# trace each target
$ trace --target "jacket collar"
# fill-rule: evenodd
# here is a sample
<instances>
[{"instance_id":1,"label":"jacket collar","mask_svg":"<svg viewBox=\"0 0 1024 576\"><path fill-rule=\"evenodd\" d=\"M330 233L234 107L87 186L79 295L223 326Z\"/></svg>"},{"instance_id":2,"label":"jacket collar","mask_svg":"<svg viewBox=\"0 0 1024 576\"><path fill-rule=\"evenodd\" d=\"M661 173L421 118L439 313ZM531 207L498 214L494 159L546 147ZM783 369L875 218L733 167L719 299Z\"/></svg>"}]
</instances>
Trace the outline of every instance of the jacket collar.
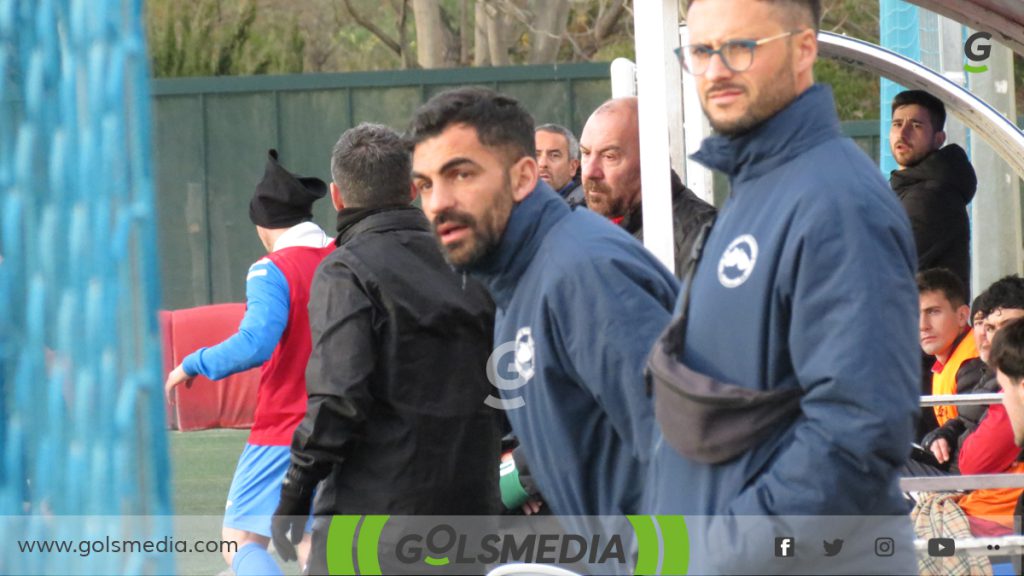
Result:
<instances>
[{"instance_id":1,"label":"jacket collar","mask_svg":"<svg viewBox=\"0 0 1024 576\"><path fill-rule=\"evenodd\" d=\"M634 205L621 220L618 225L633 236L643 227L642 194L641 195L641 200ZM674 209L681 198L686 189L678 175L672 169L672 177L670 178L671 194L671 202Z\"/></svg>"},{"instance_id":2,"label":"jacket collar","mask_svg":"<svg viewBox=\"0 0 1024 576\"><path fill-rule=\"evenodd\" d=\"M322 229L315 222L307 221L294 225L288 229L278 237L274 244L272 252L294 247L310 247L321 248L326 246L330 243L330 239Z\"/></svg>"},{"instance_id":3,"label":"jacket collar","mask_svg":"<svg viewBox=\"0 0 1024 576\"><path fill-rule=\"evenodd\" d=\"M560 189L555 192L564 199L568 199L570 195L576 187L580 186L580 182L578 182L575 178L570 180L567 184Z\"/></svg>"},{"instance_id":4,"label":"jacket collar","mask_svg":"<svg viewBox=\"0 0 1024 576\"><path fill-rule=\"evenodd\" d=\"M745 133L733 136L714 135L704 140L700 149L690 157L706 167L725 173L737 182L754 178L788 162L807 150L827 140L841 136L840 124L835 109L831 88L821 84L815 84L772 117Z\"/></svg>"},{"instance_id":5,"label":"jacket collar","mask_svg":"<svg viewBox=\"0 0 1024 576\"><path fill-rule=\"evenodd\" d=\"M569 207L544 181L539 181L534 190L512 209L506 228L497 246L488 254L472 265L466 267L466 271L481 280L488 288L496 304L500 307L506 307L520 278L534 259L548 232L563 218L572 213Z\"/></svg>"},{"instance_id":6,"label":"jacket collar","mask_svg":"<svg viewBox=\"0 0 1024 576\"><path fill-rule=\"evenodd\" d=\"M900 170L895 170L890 173L890 184L901 195L906 193L906 189L923 182L931 181L956 192L966 205L974 198L977 187L977 177L965 151L956 144L949 144L929 154L919 164Z\"/></svg>"},{"instance_id":7,"label":"jacket collar","mask_svg":"<svg viewBox=\"0 0 1024 576\"><path fill-rule=\"evenodd\" d=\"M339 213L338 222L338 234L334 244L341 246L358 235L369 232L383 232L392 230L411 229L430 231L430 225L425 216L419 208L409 205L389 205L373 208L366 208L344 209Z\"/></svg>"}]
</instances>

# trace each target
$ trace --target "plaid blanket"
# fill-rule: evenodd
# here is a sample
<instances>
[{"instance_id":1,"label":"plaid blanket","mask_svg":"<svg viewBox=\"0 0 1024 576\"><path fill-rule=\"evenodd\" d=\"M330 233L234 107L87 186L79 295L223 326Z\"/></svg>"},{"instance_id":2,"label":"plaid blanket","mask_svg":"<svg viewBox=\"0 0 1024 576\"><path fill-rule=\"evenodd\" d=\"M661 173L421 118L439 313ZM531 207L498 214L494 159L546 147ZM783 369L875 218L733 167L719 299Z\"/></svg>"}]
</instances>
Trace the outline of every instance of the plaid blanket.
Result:
<instances>
[{"instance_id":1,"label":"plaid blanket","mask_svg":"<svg viewBox=\"0 0 1024 576\"><path fill-rule=\"evenodd\" d=\"M960 539L973 537L967 516L956 503L962 494L945 492L918 494L917 502L911 514L916 536L923 539L940 537ZM956 554L949 557L918 556L919 571L922 576L939 575L979 575L990 576L992 572L991 562L987 557L964 554Z\"/></svg>"}]
</instances>

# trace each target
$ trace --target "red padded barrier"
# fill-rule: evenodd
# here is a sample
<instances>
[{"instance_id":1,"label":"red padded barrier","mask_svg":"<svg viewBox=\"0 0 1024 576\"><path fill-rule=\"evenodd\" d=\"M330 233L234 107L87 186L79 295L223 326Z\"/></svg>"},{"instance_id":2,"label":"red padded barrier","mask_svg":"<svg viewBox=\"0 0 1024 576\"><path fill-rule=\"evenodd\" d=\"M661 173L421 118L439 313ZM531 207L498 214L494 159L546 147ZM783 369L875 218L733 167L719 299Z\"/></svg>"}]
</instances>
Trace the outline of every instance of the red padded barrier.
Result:
<instances>
[{"instance_id":1,"label":"red padded barrier","mask_svg":"<svg viewBox=\"0 0 1024 576\"><path fill-rule=\"evenodd\" d=\"M186 431L214 428L248 428L252 426L258 388L260 368L258 367L212 382L201 375L193 379L191 389L182 384L177 386L168 408L168 421L171 428ZM237 330L245 310L244 304L232 303L204 306L161 313L161 327L164 332L165 352L165 374L179 364L190 353L204 346L212 346L224 340Z\"/></svg>"},{"instance_id":2,"label":"red padded barrier","mask_svg":"<svg viewBox=\"0 0 1024 576\"><path fill-rule=\"evenodd\" d=\"M173 360L172 343L173 339L171 319L172 315L172 311L160 310L158 319L161 337L161 343L163 354L163 374L165 378L176 365ZM176 404L171 402L165 402L166 418L168 428L173 430L178 429L177 416L175 408Z\"/></svg>"}]
</instances>

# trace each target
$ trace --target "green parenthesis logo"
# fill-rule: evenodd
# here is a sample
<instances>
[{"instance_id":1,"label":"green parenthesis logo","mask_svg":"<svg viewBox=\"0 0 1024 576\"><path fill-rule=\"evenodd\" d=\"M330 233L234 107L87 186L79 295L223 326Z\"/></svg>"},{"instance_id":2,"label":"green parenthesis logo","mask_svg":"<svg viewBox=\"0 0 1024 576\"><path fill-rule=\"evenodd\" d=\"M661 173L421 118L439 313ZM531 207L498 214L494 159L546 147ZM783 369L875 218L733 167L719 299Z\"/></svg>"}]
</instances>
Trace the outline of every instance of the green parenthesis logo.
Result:
<instances>
[{"instance_id":1,"label":"green parenthesis logo","mask_svg":"<svg viewBox=\"0 0 1024 576\"><path fill-rule=\"evenodd\" d=\"M986 72L988 69L988 67L983 65L981 66L974 66L966 64L964 66L964 70L969 73L973 73L976 74Z\"/></svg>"},{"instance_id":2,"label":"green parenthesis logo","mask_svg":"<svg viewBox=\"0 0 1024 576\"><path fill-rule=\"evenodd\" d=\"M661 530L663 556L661 574L667 574L682 575L687 573L690 555L690 548L688 534L684 516L680 515L661 515L656 517Z\"/></svg>"},{"instance_id":3,"label":"green parenthesis logo","mask_svg":"<svg viewBox=\"0 0 1024 576\"><path fill-rule=\"evenodd\" d=\"M370 515L366 516L347 515L333 517L328 531L326 556L329 573L333 575L356 575L377 576L382 575L378 555L379 542L382 531L389 518L389 515Z\"/></svg>"},{"instance_id":4,"label":"green parenthesis logo","mask_svg":"<svg viewBox=\"0 0 1024 576\"><path fill-rule=\"evenodd\" d=\"M638 553L637 562L634 573L638 575L681 575L686 574L689 562L689 539L684 517L680 515L663 515L657 516L631 515L626 517L635 530ZM659 555L662 563L659 571Z\"/></svg>"}]
</instances>

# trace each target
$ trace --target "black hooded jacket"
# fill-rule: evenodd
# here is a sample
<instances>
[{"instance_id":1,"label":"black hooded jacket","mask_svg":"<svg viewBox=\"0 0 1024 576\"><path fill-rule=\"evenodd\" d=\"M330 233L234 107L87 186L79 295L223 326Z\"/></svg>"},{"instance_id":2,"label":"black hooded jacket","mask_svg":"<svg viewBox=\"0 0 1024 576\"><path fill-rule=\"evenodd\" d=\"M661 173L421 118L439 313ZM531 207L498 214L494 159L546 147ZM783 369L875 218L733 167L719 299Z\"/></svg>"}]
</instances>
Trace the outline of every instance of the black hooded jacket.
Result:
<instances>
[{"instance_id":1,"label":"black hooded jacket","mask_svg":"<svg viewBox=\"0 0 1024 576\"><path fill-rule=\"evenodd\" d=\"M322 480L314 507L315 515L368 514L486 515L498 511L499 413L485 402L492 389L485 371L493 337L494 306L482 286L455 273L444 260L428 221L418 208L407 206L343 211L339 219L338 246L320 265L313 280L309 302L313 348L307 368L308 409L293 438L290 479L309 487Z\"/></svg>"},{"instance_id":2,"label":"black hooded jacket","mask_svg":"<svg viewBox=\"0 0 1024 576\"><path fill-rule=\"evenodd\" d=\"M917 165L891 172L890 183L907 212L911 222L918 256L918 270L940 267L948 268L963 280L965 287L970 287L970 259L969 254L970 230L966 205L975 197L977 178L964 150L956 144L950 144L929 155Z\"/></svg>"}]
</instances>

